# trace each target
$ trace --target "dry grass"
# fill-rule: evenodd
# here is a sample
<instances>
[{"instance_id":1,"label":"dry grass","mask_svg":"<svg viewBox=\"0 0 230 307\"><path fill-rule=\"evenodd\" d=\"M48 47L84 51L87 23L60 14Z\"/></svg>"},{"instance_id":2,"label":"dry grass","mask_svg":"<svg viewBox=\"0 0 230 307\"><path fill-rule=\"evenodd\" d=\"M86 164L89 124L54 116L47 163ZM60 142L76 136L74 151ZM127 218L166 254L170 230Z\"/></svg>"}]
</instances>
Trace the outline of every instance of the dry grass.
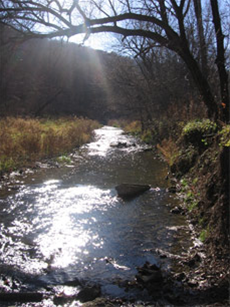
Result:
<instances>
[{"instance_id":1,"label":"dry grass","mask_svg":"<svg viewBox=\"0 0 230 307\"><path fill-rule=\"evenodd\" d=\"M78 147L89 141L93 130L100 125L95 121L79 118L63 118L56 120L44 120L16 118L10 117L0 120L0 171L9 171L25 165L29 162L44 158L50 157L69 152L74 148Z\"/></svg>"},{"instance_id":2,"label":"dry grass","mask_svg":"<svg viewBox=\"0 0 230 307\"><path fill-rule=\"evenodd\" d=\"M169 165L170 166L172 166L175 160L179 155L180 153L179 148L173 139L170 137L169 139L165 139L160 143L162 144L157 144L157 147L159 151L163 154L164 158Z\"/></svg>"},{"instance_id":3,"label":"dry grass","mask_svg":"<svg viewBox=\"0 0 230 307\"><path fill-rule=\"evenodd\" d=\"M124 128L125 132L131 133L134 134L141 134L142 130L141 126L141 122L139 121L133 121L128 123L127 123Z\"/></svg>"},{"instance_id":4,"label":"dry grass","mask_svg":"<svg viewBox=\"0 0 230 307\"><path fill-rule=\"evenodd\" d=\"M203 102L195 101L191 99L186 102L187 103L178 101L180 102L175 103L168 107L164 115L168 118L171 118L173 114L173 120L176 121L182 121L186 122L191 121L198 118L202 119L207 117L207 110Z\"/></svg>"}]
</instances>

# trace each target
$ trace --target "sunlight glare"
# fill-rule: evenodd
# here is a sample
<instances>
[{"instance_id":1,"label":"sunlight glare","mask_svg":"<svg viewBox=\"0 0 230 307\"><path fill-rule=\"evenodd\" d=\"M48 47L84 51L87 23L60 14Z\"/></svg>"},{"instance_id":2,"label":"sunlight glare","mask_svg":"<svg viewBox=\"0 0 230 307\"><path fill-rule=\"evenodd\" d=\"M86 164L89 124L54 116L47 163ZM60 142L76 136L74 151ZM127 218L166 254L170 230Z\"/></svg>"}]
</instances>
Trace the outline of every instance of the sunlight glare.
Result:
<instances>
[{"instance_id":1,"label":"sunlight glare","mask_svg":"<svg viewBox=\"0 0 230 307\"><path fill-rule=\"evenodd\" d=\"M34 226L42 230L36 241L42 254L46 258L47 267L61 268L80 261L83 255L89 255L88 246L95 248L101 248L105 242L92 230L93 225L98 222L97 217L93 216L94 210L100 206L100 211L107 210L107 205L113 202L110 190L104 190L91 186L77 185L79 186L62 189L47 190L41 187L42 194L37 200L37 204L40 209L43 208L43 212L40 212L40 216L34 219ZM44 206L44 201L48 205ZM86 215L90 212L90 216Z\"/></svg>"},{"instance_id":2,"label":"sunlight glare","mask_svg":"<svg viewBox=\"0 0 230 307\"><path fill-rule=\"evenodd\" d=\"M104 127L100 129L97 129L93 132L95 132L95 142L91 142L88 146L89 152L88 154L92 156L92 155L96 155L104 157L106 156L109 150L111 150L111 146L110 146L117 137L122 134L123 131L120 129L115 128L111 127L104 126ZM106 130L106 134L105 132Z\"/></svg>"},{"instance_id":3,"label":"sunlight glare","mask_svg":"<svg viewBox=\"0 0 230 307\"><path fill-rule=\"evenodd\" d=\"M88 39L87 38L84 42L85 34L79 34L74 36L69 39L69 42L71 42L82 45L82 44L87 47L89 47L96 50L100 50L104 51L111 52L114 50L114 45L115 47L118 43L116 38L112 35L108 33L99 33L95 34L91 34Z\"/></svg>"}]
</instances>

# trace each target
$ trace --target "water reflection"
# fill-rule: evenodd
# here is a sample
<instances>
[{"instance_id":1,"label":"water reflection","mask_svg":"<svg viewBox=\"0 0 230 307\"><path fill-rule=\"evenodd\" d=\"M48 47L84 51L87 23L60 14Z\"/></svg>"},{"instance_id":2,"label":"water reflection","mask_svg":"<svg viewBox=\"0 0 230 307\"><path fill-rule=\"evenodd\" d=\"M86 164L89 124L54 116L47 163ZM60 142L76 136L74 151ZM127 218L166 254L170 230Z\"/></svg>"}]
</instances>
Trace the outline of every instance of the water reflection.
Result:
<instances>
[{"instance_id":1,"label":"water reflection","mask_svg":"<svg viewBox=\"0 0 230 307\"><path fill-rule=\"evenodd\" d=\"M105 157L107 154L111 149L111 148L110 144L115 141L117 141L118 137L124 132L120 129L106 126L98 130L97 128L95 131L95 141L87 145L87 146L89 150L89 155L94 156L92 155L97 155L103 157Z\"/></svg>"},{"instance_id":2,"label":"water reflection","mask_svg":"<svg viewBox=\"0 0 230 307\"><path fill-rule=\"evenodd\" d=\"M97 282L104 286L104 291L110 292L114 287L114 283L118 278L131 280L136 273L136 267L142 265L147 261L153 263L159 261L153 251L158 248L170 251L176 245L176 250L181 250L184 244L183 235L180 242L174 238L173 227L185 224L182 216L170 215L167 204L174 201L166 191L164 177L168 169L161 163L153 159L152 153L141 151L139 145L132 145L133 138L121 134L122 130L109 127L95 130L96 140L82 150L82 154L75 169L61 178L45 180L41 184L37 179L32 184L24 186L16 193L1 201L0 216L1 262L25 272L35 273L48 283L58 284L76 278ZM129 202L124 202L117 197L114 187L118 184L127 182L152 184L153 188L141 196ZM126 142L129 146L115 146L119 143Z\"/></svg>"},{"instance_id":3,"label":"water reflection","mask_svg":"<svg viewBox=\"0 0 230 307\"><path fill-rule=\"evenodd\" d=\"M119 148L120 151L124 151L128 153L142 151L143 149L144 144L141 145L137 143L135 138L122 134L124 133L122 129L120 129L108 126L104 126L103 128L97 129L95 131L95 141L87 145L88 151L89 156L96 156L105 157L109 154L114 151L114 148Z\"/></svg>"},{"instance_id":4,"label":"water reflection","mask_svg":"<svg viewBox=\"0 0 230 307\"><path fill-rule=\"evenodd\" d=\"M86 245L90 245L96 248L101 248L103 245L103 241L95 232L94 226L97 222L97 216L92 215L96 211L103 212L113 205L116 200L109 190L104 190L91 186L79 185L75 187L63 187L60 189L55 188L49 189L44 192L44 187L34 189L36 192L35 212L39 208L38 214L33 221L33 225L36 232L40 234L35 241L49 265L58 268L65 267L80 260L83 254L87 255L89 252Z\"/></svg>"}]
</instances>

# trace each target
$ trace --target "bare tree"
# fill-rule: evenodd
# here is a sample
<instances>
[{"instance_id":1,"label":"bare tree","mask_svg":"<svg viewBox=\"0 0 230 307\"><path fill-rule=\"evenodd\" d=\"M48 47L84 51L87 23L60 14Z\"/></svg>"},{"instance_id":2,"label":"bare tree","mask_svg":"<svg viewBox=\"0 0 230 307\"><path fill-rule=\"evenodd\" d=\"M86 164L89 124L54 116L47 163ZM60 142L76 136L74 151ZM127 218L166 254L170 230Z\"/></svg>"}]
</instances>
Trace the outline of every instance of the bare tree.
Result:
<instances>
[{"instance_id":1,"label":"bare tree","mask_svg":"<svg viewBox=\"0 0 230 307\"><path fill-rule=\"evenodd\" d=\"M169 49L177 53L183 60L188 68L208 110L208 116L214 118L218 118L220 104L216 101L207 78L203 73L196 58L190 49L189 38L186 26L186 21L191 10L191 0L147 0L143 1L137 0L103 0L99 1L91 0L87 1L75 0L64 1L52 0L0 0L0 22L11 25L10 26L19 31L23 31L28 37L45 37L50 38L64 36L70 37L80 33L85 33L85 40L94 33L107 32L116 33L122 35L124 39L131 36L138 36L146 38L158 45ZM225 108L220 110L225 114L229 108L229 96L226 90L226 77L224 77L224 69L225 65L224 56L224 51L220 47L223 36L221 31L219 14L215 15L218 10L217 1L211 0L212 9L215 22L214 22L219 39L217 46L217 61L219 72L221 71L220 78L222 98L224 97L224 102Z\"/></svg>"},{"instance_id":2,"label":"bare tree","mask_svg":"<svg viewBox=\"0 0 230 307\"><path fill-rule=\"evenodd\" d=\"M196 15L198 32L200 49L201 65L203 74L206 76L207 76L207 65L208 67L207 60L207 50L204 33L203 20L202 11L201 0L193 0L194 4L195 14Z\"/></svg>"},{"instance_id":3,"label":"bare tree","mask_svg":"<svg viewBox=\"0 0 230 307\"><path fill-rule=\"evenodd\" d=\"M224 37L221 24L221 20L219 10L218 1L216 0L210 0L211 4L212 11L216 37L217 51L216 63L218 68L220 83L223 112L223 120L228 121L229 119L229 99L228 80L228 74L225 65L226 61L225 60L224 39Z\"/></svg>"}]
</instances>

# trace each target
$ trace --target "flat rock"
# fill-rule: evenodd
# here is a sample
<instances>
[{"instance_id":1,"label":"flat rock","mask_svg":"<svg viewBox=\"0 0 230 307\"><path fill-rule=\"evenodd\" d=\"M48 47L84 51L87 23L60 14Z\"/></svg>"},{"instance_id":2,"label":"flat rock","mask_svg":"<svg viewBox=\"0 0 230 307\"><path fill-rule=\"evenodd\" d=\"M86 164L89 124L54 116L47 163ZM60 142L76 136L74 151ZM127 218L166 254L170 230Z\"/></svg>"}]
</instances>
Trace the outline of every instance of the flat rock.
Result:
<instances>
[{"instance_id":1,"label":"flat rock","mask_svg":"<svg viewBox=\"0 0 230 307\"><path fill-rule=\"evenodd\" d=\"M128 199L133 198L140 195L146 191L147 191L152 187L148 185L132 184L121 184L115 187L115 188L117 192L118 196L124 199Z\"/></svg>"}]
</instances>

